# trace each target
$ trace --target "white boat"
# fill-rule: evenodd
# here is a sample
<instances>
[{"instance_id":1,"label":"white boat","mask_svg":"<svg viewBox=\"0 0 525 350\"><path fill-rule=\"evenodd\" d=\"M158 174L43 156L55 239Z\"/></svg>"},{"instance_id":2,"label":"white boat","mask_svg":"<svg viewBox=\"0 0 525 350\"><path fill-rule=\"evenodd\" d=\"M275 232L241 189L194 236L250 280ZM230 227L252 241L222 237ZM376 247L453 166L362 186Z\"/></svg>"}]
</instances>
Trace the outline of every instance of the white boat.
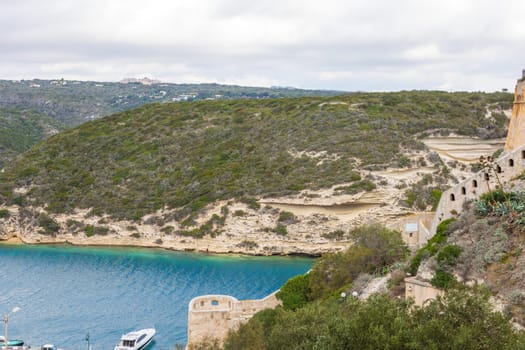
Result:
<instances>
[{"instance_id":1,"label":"white boat","mask_svg":"<svg viewBox=\"0 0 525 350\"><path fill-rule=\"evenodd\" d=\"M59 348L56 346L52 344L46 344L41 347L41 350L64 350L60 348Z\"/></svg>"},{"instance_id":2,"label":"white boat","mask_svg":"<svg viewBox=\"0 0 525 350\"><path fill-rule=\"evenodd\" d=\"M140 350L144 349L149 345L153 338L156 332L155 328L151 328L145 329L135 331L122 335L121 339L117 346L115 346L114 350Z\"/></svg>"}]
</instances>

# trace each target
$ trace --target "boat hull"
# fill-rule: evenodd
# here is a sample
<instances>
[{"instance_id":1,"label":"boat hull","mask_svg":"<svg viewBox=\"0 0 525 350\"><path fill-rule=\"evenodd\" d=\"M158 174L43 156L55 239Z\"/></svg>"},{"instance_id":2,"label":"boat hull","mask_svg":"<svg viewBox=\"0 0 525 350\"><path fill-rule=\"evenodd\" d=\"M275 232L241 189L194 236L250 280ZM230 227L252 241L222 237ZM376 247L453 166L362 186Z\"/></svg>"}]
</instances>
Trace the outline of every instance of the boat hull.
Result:
<instances>
[{"instance_id":1,"label":"boat hull","mask_svg":"<svg viewBox=\"0 0 525 350\"><path fill-rule=\"evenodd\" d=\"M143 350L147 348L151 343L156 332L156 329L150 328L131 332L122 336L121 340L118 345L113 350Z\"/></svg>"}]
</instances>

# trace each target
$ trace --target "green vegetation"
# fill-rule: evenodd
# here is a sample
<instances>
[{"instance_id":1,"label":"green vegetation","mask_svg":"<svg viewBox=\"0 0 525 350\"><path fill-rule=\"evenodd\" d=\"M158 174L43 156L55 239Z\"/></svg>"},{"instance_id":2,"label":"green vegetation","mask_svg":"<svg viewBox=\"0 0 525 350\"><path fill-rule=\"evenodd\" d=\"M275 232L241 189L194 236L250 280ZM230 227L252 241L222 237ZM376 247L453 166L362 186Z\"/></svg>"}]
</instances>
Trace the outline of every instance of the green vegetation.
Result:
<instances>
[{"instance_id":1,"label":"green vegetation","mask_svg":"<svg viewBox=\"0 0 525 350\"><path fill-rule=\"evenodd\" d=\"M240 201L241 202L247 204L249 209L255 210L259 210L261 206L257 200L256 198L250 197L243 197L239 199Z\"/></svg>"},{"instance_id":2,"label":"green vegetation","mask_svg":"<svg viewBox=\"0 0 525 350\"><path fill-rule=\"evenodd\" d=\"M34 111L7 109L0 108L0 168L2 168L6 163L17 155L27 150L51 135L63 129L59 122L48 116Z\"/></svg>"},{"instance_id":3,"label":"green vegetation","mask_svg":"<svg viewBox=\"0 0 525 350\"><path fill-rule=\"evenodd\" d=\"M5 219L10 217L10 213L8 209L0 209L0 219Z\"/></svg>"},{"instance_id":4,"label":"green vegetation","mask_svg":"<svg viewBox=\"0 0 525 350\"><path fill-rule=\"evenodd\" d=\"M143 216L162 208L179 210L174 216L181 222L217 200L289 195L305 189L318 189L344 183L357 183L357 190L368 190L376 186L368 179L356 181L357 163L351 160L358 157L362 169L377 169L396 164L404 149L420 149L425 146L417 140L424 130L434 129L471 136L497 136L505 133L503 128L495 128L485 116L486 105L507 108L512 102L512 94L417 92L367 93L325 98L202 101L189 103L152 104L88 123L50 138L7 166L0 176L0 202L40 206L53 213L71 212L74 208L92 208L92 214L107 214L114 218L140 221ZM31 191L21 197L14 195L13 188L31 185ZM326 158L310 157L304 152L325 152ZM370 124L371 129L358 127L364 123ZM335 101L347 104L328 104Z\"/></svg>"},{"instance_id":5,"label":"green vegetation","mask_svg":"<svg viewBox=\"0 0 525 350\"><path fill-rule=\"evenodd\" d=\"M452 265L454 264L461 253L462 250L460 246L454 244L450 244L445 246L439 251L439 252L436 257L436 260L440 266L445 265Z\"/></svg>"},{"instance_id":6,"label":"green vegetation","mask_svg":"<svg viewBox=\"0 0 525 350\"><path fill-rule=\"evenodd\" d=\"M336 187L334 190L336 194L355 194L363 191L367 191L368 192L373 190L376 189L376 184L371 181L367 179L363 180L357 181L347 186Z\"/></svg>"},{"instance_id":7,"label":"green vegetation","mask_svg":"<svg viewBox=\"0 0 525 350\"><path fill-rule=\"evenodd\" d=\"M341 94L337 91L292 89L286 88L268 88L233 86L214 84L171 84L167 83L148 85L137 83L94 82L90 81L62 81L38 80L34 80L17 82L0 80L0 107L20 109L30 109L47 115L67 126L75 126L90 120L155 102L170 102L174 99L181 99L191 101L210 99L228 100L233 99L253 99L316 96L331 96Z\"/></svg>"},{"instance_id":8,"label":"green vegetation","mask_svg":"<svg viewBox=\"0 0 525 350\"><path fill-rule=\"evenodd\" d=\"M288 234L287 227L285 225L281 224L277 224L275 228L272 231L277 234L283 236L287 235Z\"/></svg>"},{"instance_id":9,"label":"green vegetation","mask_svg":"<svg viewBox=\"0 0 525 350\"><path fill-rule=\"evenodd\" d=\"M346 234L344 231L340 230L337 230L321 234L322 237L331 240L335 240L337 241L345 239Z\"/></svg>"},{"instance_id":10,"label":"green vegetation","mask_svg":"<svg viewBox=\"0 0 525 350\"><path fill-rule=\"evenodd\" d=\"M483 194L480 197L475 203L475 209L477 214L482 217L487 216L498 216L503 218L506 220L507 224L513 227L516 226L522 229L525 228L525 192L506 192L500 189L496 189L496 190Z\"/></svg>"},{"instance_id":11,"label":"green vegetation","mask_svg":"<svg viewBox=\"0 0 525 350\"><path fill-rule=\"evenodd\" d=\"M438 288L445 289L449 288L453 286L457 283L456 278L450 273L446 271L439 268L435 271L435 273L431 281L432 285Z\"/></svg>"},{"instance_id":12,"label":"green vegetation","mask_svg":"<svg viewBox=\"0 0 525 350\"><path fill-rule=\"evenodd\" d=\"M442 223L437 231L438 238L428 246L427 250L437 255L438 268L432 283L436 286L447 289L445 294L425 303L424 307L413 306L412 302L383 294L375 294L365 301L349 296L342 296L340 292L353 288L353 279L345 275L355 276L360 273L369 273L372 265L378 266L404 257L405 248L396 242L400 241L399 233L389 231L377 225L361 227L349 233L357 244L334 260L332 254L321 257L315 264L311 273L290 279L279 291L278 296L283 302L283 306L260 312L237 330L230 332L222 347L211 339L189 349L209 350L214 349L234 350L241 349L325 349L335 350L358 349L466 349L470 350L485 349L525 349L525 332L516 330L509 321L508 317L514 314L497 312L489 300L491 296L490 290L481 286L468 288L457 283L452 273L446 270L461 258L463 249L453 244L444 244L448 236L466 228L458 225L453 228L450 220ZM514 289L508 294L512 307L521 313L524 298L522 290ZM354 256L353 262L359 263L359 269L352 265L345 265L344 255ZM321 294L314 289L323 285L325 289ZM476 223L466 227L477 232ZM329 287L324 284L338 278L339 283L331 283ZM367 259L361 258L367 254L367 250L374 251ZM462 215L458 220L471 220ZM368 258L376 261L372 264Z\"/></svg>"},{"instance_id":13,"label":"green vegetation","mask_svg":"<svg viewBox=\"0 0 525 350\"><path fill-rule=\"evenodd\" d=\"M490 293L480 288L472 289L451 289L443 296L431 301L423 308L413 307L409 302L384 295L376 295L364 302L350 297L345 300L330 298L322 301L312 302L294 310L283 308L265 310L255 315L248 323L241 325L238 331L230 333L223 346L224 350L251 349L326 349L335 350L358 349L362 350L391 349L410 349L414 350L435 349L465 349L469 350L522 349L525 344L525 336L523 332L516 331L502 313L493 310L489 300ZM218 344L193 348L194 349L219 349Z\"/></svg>"},{"instance_id":14,"label":"green vegetation","mask_svg":"<svg viewBox=\"0 0 525 350\"><path fill-rule=\"evenodd\" d=\"M299 308L305 306L309 299L311 292L309 285L309 275L301 275L292 278L284 284L276 295L283 303L283 308L290 310L295 310Z\"/></svg>"},{"instance_id":15,"label":"green vegetation","mask_svg":"<svg viewBox=\"0 0 525 350\"><path fill-rule=\"evenodd\" d=\"M60 227L57 222L50 217L46 214L45 213L41 213L38 217L38 225L43 229L39 232L46 235L54 235L59 231Z\"/></svg>"},{"instance_id":16,"label":"green vegetation","mask_svg":"<svg viewBox=\"0 0 525 350\"><path fill-rule=\"evenodd\" d=\"M279 214L278 221L279 223L288 224L292 224L298 221L296 217L293 213L285 211L281 211Z\"/></svg>"},{"instance_id":17,"label":"green vegetation","mask_svg":"<svg viewBox=\"0 0 525 350\"><path fill-rule=\"evenodd\" d=\"M309 275L309 284L311 291L311 299L317 299L327 295L334 291L349 285L361 273L373 273L398 261L403 260L407 253L407 248L401 237L401 233L398 231L390 230L381 225L375 224L357 228L349 232L349 236L355 243L343 253L336 253L324 254L321 258L316 261Z\"/></svg>"},{"instance_id":18,"label":"green vegetation","mask_svg":"<svg viewBox=\"0 0 525 350\"><path fill-rule=\"evenodd\" d=\"M435 211L440 200L442 193L446 188L446 183L448 176L442 172L442 174L434 177L432 174L427 174L420 180L405 191L406 202L407 206L419 210L427 210L429 206Z\"/></svg>"},{"instance_id":19,"label":"green vegetation","mask_svg":"<svg viewBox=\"0 0 525 350\"><path fill-rule=\"evenodd\" d=\"M108 234L110 229L108 227L91 225L87 225L84 227L84 231L87 237L90 237L94 235L106 235Z\"/></svg>"},{"instance_id":20,"label":"green vegetation","mask_svg":"<svg viewBox=\"0 0 525 350\"><path fill-rule=\"evenodd\" d=\"M410 262L409 269L409 273L412 275L416 275L419 267L423 259L429 258L437 253L441 247L446 243L447 237L451 231L450 225L457 219L451 218L442 221L436 228L436 234L420 249L417 252L412 258Z\"/></svg>"},{"instance_id":21,"label":"green vegetation","mask_svg":"<svg viewBox=\"0 0 525 350\"><path fill-rule=\"evenodd\" d=\"M235 246L242 248L246 248L250 250L257 248L260 245L254 241L249 240L245 240Z\"/></svg>"}]
</instances>

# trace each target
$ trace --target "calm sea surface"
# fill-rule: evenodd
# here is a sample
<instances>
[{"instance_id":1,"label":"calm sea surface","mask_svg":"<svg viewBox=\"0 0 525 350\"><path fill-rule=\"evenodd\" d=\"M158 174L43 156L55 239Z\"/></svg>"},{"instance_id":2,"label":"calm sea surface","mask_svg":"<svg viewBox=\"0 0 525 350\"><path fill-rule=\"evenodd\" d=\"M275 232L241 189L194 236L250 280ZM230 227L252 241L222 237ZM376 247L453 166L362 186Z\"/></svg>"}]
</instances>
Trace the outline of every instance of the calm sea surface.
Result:
<instances>
[{"instance_id":1,"label":"calm sea surface","mask_svg":"<svg viewBox=\"0 0 525 350\"><path fill-rule=\"evenodd\" d=\"M89 332L93 350L112 350L122 334L135 329L155 327L158 332L151 350L171 349L176 343L185 344L187 339L187 305L193 297L205 294L228 294L240 299L261 298L279 288L286 280L295 275L304 273L310 268L313 261L305 258L212 256L147 249L123 248L85 248L65 246L14 246L0 245L0 311L2 315L16 306L21 307L20 311L9 317L9 338L19 338L34 346L49 342L68 350L87 349L85 338Z\"/></svg>"}]
</instances>

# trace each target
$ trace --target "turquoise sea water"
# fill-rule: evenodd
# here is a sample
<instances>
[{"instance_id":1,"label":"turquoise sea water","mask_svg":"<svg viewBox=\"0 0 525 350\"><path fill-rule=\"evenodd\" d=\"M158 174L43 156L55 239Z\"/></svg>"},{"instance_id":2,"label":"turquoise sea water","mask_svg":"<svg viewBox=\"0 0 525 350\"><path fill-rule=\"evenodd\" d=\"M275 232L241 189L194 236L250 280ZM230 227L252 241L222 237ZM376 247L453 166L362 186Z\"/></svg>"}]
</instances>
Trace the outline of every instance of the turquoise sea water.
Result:
<instances>
[{"instance_id":1,"label":"turquoise sea water","mask_svg":"<svg viewBox=\"0 0 525 350\"><path fill-rule=\"evenodd\" d=\"M21 307L20 311L9 317L9 338L21 338L31 345L40 345L49 342L69 350L87 348L85 337L89 331L93 350L111 350L122 334L135 329L155 327L157 331L155 342L149 349L169 349L177 343L185 344L187 339L187 305L193 297L205 294L228 294L240 299L253 299L263 297L277 289L290 277L306 272L311 266L313 260L302 258L276 257L233 257L178 253L160 250L128 248L87 248L64 246L14 246L0 245L0 314L4 313L16 306Z\"/></svg>"}]
</instances>

